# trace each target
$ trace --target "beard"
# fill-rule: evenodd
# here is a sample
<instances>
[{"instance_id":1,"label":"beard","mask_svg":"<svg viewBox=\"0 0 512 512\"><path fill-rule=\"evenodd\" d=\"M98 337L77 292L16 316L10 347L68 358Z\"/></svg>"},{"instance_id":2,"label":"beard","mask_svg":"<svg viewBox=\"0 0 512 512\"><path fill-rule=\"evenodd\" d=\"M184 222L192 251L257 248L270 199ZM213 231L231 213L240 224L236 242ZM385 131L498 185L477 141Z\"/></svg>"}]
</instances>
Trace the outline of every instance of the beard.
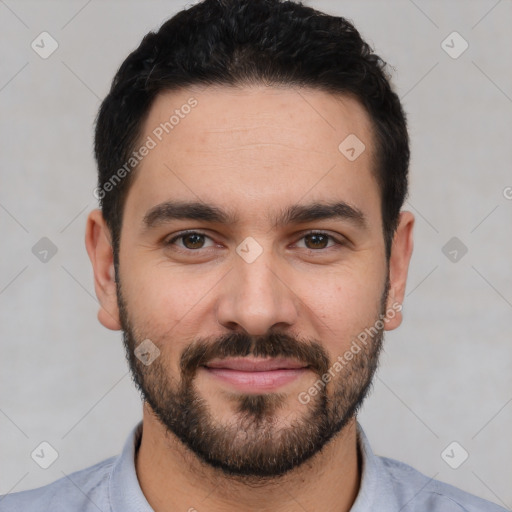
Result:
<instances>
[{"instance_id":1,"label":"beard","mask_svg":"<svg viewBox=\"0 0 512 512\"><path fill-rule=\"evenodd\" d=\"M219 469L225 477L252 485L256 485L275 480L301 465L320 452L327 443L339 433L357 413L368 393L376 370L384 336L384 327L379 328L369 342L359 346L361 350L347 363L329 385L324 384L307 403L301 402L297 416L286 425L278 413L280 407L290 402L290 394L272 392L257 394L236 393L229 396L235 412L227 424L216 420L206 399L199 393L194 381L199 368L215 358L254 356L293 358L303 363L321 379L333 364L322 345L315 340L297 338L281 331L271 331L264 335L251 336L241 332L230 332L217 337L196 339L183 350L179 362L180 374L178 380L172 373L163 356L159 356L147 367L135 356L135 350L145 337L137 337L121 289L121 283L117 279L117 294L126 355L134 382L142 397L168 434L175 437L207 466ZM389 286L389 273L381 296L379 316L374 321L384 318ZM161 349L173 342L170 338L158 344ZM297 412L295 407L290 414Z\"/></svg>"}]
</instances>

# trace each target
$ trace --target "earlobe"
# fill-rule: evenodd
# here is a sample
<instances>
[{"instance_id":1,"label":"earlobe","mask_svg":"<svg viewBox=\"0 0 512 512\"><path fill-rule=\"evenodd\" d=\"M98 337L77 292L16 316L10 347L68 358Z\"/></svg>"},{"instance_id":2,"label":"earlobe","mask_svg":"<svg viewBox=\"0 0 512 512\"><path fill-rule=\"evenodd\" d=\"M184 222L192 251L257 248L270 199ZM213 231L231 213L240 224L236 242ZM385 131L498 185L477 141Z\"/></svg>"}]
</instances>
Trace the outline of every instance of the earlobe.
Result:
<instances>
[{"instance_id":1,"label":"earlobe","mask_svg":"<svg viewBox=\"0 0 512 512\"><path fill-rule=\"evenodd\" d=\"M389 268L390 288L387 303L385 329L390 330L396 329L401 323L403 318L402 313L402 306L405 294L408 270L413 248L413 228L415 219L412 213L407 211L401 211L399 219L399 223L393 241L389 264Z\"/></svg>"},{"instance_id":2,"label":"earlobe","mask_svg":"<svg viewBox=\"0 0 512 512\"><path fill-rule=\"evenodd\" d=\"M121 330L121 326L119 318L119 310L117 300L113 255L110 233L102 214L98 208L89 213L86 227L85 242L86 248L93 267L96 294L100 303L100 309L98 313L98 319L102 325L111 330Z\"/></svg>"}]
</instances>

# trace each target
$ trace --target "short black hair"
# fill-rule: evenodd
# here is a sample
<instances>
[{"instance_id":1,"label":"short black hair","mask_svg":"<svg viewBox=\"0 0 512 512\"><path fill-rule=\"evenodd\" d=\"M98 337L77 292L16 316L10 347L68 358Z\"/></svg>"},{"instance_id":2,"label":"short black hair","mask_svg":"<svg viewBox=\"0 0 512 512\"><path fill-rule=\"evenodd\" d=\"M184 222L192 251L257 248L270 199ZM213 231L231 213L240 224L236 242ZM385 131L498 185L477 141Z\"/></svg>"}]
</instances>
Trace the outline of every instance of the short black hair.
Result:
<instances>
[{"instance_id":1,"label":"short black hair","mask_svg":"<svg viewBox=\"0 0 512 512\"><path fill-rule=\"evenodd\" d=\"M95 191L112 238L114 260L117 264L124 203L135 172L126 172L126 166L141 136L144 122L157 95L163 92L181 89L187 86L273 84L312 88L337 95L352 95L364 106L372 122L376 160L373 171L380 189L383 230L388 261L400 211L408 189L409 143L405 115L400 101L391 84L386 64L362 38L352 23L342 17L328 15L295 1L273 0L204 0L178 13L163 24L157 32L149 32L121 65L114 78L109 92L101 105L96 121L94 150L98 168L98 187Z\"/></svg>"}]
</instances>

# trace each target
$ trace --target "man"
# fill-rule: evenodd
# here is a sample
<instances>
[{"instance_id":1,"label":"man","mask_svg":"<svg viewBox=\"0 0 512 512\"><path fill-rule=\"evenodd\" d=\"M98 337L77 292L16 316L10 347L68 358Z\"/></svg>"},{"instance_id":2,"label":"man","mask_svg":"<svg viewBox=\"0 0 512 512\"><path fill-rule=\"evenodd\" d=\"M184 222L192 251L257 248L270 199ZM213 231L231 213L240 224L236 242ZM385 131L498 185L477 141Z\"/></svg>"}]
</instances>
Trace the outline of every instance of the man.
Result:
<instances>
[{"instance_id":1,"label":"man","mask_svg":"<svg viewBox=\"0 0 512 512\"><path fill-rule=\"evenodd\" d=\"M505 509L421 474L404 463L375 456L355 416L368 392L377 364L385 330L398 328L413 243L413 215L401 210L407 191L409 149L405 115L385 73L385 65L345 19L326 15L297 3L274 0L205 0L171 18L157 33L150 33L121 66L98 115L95 141L101 209L89 213L85 242L93 266L100 322L109 329L122 330L129 365L144 400L143 421L134 428L121 454L42 488L6 496L0 503L1 511L263 511L497 511Z\"/></svg>"}]
</instances>

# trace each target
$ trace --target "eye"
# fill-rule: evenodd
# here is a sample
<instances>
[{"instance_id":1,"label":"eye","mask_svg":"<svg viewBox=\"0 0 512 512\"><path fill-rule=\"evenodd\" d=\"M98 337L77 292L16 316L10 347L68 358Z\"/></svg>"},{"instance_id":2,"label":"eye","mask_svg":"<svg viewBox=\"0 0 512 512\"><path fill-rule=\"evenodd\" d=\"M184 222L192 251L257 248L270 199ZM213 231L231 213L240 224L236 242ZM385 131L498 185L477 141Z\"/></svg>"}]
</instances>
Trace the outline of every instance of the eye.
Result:
<instances>
[{"instance_id":1,"label":"eye","mask_svg":"<svg viewBox=\"0 0 512 512\"><path fill-rule=\"evenodd\" d=\"M343 243L332 236L324 232L314 231L316 232L310 232L304 235L301 239L305 241L306 249L314 250L318 250L327 249L334 246L339 245L343 245ZM333 243L332 245L328 246L329 241L330 239Z\"/></svg>"},{"instance_id":2,"label":"eye","mask_svg":"<svg viewBox=\"0 0 512 512\"><path fill-rule=\"evenodd\" d=\"M210 247L214 245L213 243L209 246L205 246L205 238L213 242L208 236L203 233L194 231L189 231L187 232L183 232L177 235L165 243L166 246L173 245L177 245L178 248L192 251L205 248ZM179 239L182 243L182 245L176 243Z\"/></svg>"}]
</instances>

